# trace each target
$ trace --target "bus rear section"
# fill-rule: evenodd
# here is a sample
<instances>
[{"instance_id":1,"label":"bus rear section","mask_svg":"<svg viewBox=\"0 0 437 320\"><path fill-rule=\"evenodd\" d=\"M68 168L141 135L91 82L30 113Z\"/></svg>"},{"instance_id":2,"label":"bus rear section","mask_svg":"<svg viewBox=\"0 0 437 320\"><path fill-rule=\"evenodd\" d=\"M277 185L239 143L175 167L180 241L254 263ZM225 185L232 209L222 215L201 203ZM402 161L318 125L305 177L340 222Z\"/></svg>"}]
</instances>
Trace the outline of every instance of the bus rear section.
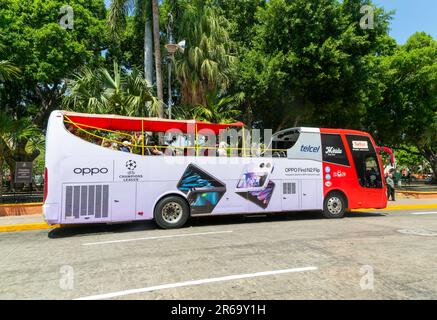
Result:
<instances>
[{"instance_id":1,"label":"bus rear section","mask_svg":"<svg viewBox=\"0 0 437 320\"><path fill-rule=\"evenodd\" d=\"M321 129L323 169L324 174L323 179L325 206L327 201L331 201L331 205L335 205L339 200L343 200L348 209L373 208L385 208L387 204L386 187L383 175L382 162L372 137L368 134L360 131L336 129Z\"/></svg>"},{"instance_id":2,"label":"bus rear section","mask_svg":"<svg viewBox=\"0 0 437 320\"><path fill-rule=\"evenodd\" d=\"M45 144L46 142L45 159L44 182L43 215L44 219L50 225L56 224L60 222L60 200L57 191L57 178L58 172L57 168L58 158L62 157L58 148L63 143L59 139L58 133L60 128L59 123L63 123L63 115L59 112L52 112L49 118L47 127Z\"/></svg>"}]
</instances>

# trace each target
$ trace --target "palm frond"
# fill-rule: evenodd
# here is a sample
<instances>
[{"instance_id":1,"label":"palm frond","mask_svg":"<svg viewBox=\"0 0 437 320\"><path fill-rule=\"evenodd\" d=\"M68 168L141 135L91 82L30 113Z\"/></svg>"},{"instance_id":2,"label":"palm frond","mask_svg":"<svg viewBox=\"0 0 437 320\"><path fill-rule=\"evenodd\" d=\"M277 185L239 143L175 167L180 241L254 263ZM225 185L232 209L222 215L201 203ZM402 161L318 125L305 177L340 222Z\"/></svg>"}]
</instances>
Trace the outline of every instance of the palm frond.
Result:
<instances>
[{"instance_id":1,"label":"palm frond","mask_svg":"<svg viewBox=\"0 0 437 320\"><path fill-rule=\"evenodd\" d=\"M138 116L155 115L160 105L157 100L153 95L151 86L140 71L135 69L131 71L126 71L114 62L112 72L104 68L100 68L94 72L88 68L83 68L79 73L75 75L74 79L67 82L67 93L63 100L63 106L70 110L92 113L112 113L130 116Z\"/></svg>"},{"instance_id":2,"label":"palm frond","mask_svg":"<svg viewBox=\"0 0 437 320\"><path fill-rule=\"evenodd\" d=\"M0 60L0 81L4 81L11 80L20 76L21 72L20 68L19 68L13 64L8 61L4 60Z\"/></svg>"}]
</instances>

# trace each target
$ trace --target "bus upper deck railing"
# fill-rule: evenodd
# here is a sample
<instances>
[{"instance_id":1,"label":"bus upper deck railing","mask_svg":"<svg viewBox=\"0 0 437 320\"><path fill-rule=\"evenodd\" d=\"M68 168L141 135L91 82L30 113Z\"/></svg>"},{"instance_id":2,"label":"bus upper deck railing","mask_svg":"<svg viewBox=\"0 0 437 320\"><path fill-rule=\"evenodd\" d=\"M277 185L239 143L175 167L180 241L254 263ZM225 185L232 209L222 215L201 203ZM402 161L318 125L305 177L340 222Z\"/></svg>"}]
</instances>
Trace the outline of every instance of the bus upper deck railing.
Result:
<instances>
[{"instance_id":1,"label":"bus upper deck railing","mask_svg":"<svg viewBox=\"0 0 437 320\"><path fill-rule=\"evenodd\" d=\"M79 130L90 136L101 140L101 147L106 142L113 143L117 145L123 145L123 142L109 137L102 136L85 129L84 128L101 131L108 132L111 134L115 134L119 136L125 136L132 142L129 146L131 147L130 152L133 153L132 149L137 148L141 150L141 155L146 156L145 151L151 148L162 150L166 150L170 148L174 150L182 150L185 157L185 151L194 150L194 154L197 156L201 155L201 151L210 151L208 150L217 151L223 148L226 152L227 156L239 156L244 157L254 155L259 156L271 153L286 153L288 149L273 149L264 148L260 146L256 147L245 147L243 138L243 147L235 147L227 146L224 148L206 145L199 145L198 140L198 133L195 132L195 146L176 146L148 145L144 144L144 131L141 132L141 143L139 145L135 136L127 133L108 129L100 128L93 126L72 121L68 116L64 115L64 123L72 125L78 130Z\"/></svg>"}]
</instances>

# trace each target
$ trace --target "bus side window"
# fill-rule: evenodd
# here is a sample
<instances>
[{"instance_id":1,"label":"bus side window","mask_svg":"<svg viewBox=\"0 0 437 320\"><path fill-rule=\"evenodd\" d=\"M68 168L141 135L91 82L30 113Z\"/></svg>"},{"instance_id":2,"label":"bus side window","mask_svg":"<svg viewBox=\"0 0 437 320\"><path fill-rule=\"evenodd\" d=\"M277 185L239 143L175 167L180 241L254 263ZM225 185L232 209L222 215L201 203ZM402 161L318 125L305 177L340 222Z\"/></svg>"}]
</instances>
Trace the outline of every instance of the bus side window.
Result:
<instances>
[{"instance_id":1,"label":"bus side window","mask_svg":"<svg viewBox=\"0 0 437 320\"><path fill-rule=\"evenodd\" d=\"M321 134L322 148L322 157L323 161L327 162L341 165L345 166L349 166L349 162L345 148L340 134Z\"/></svg>"},{"instance_id":2,"label":"bus side window","mask_svg":"<svg viewBox=\"0 0 437 320\"><path fill-rule=\"evenodd\" d=\"M370 188L381 188L382 186L382 178L380 174L379 173L378 162L375 156L374 155L370 155L365 158L365 168L366 172L365 177L365 187Z\"/></svg>"},{"instance_id":3,"label":"bus side window","mask_svg":"<svg viewBox=\"0 0 437 320\"><path fill-rule=\"evenodd\" d=\"M352 155L353 161L355 165L357 177L359 182L362 187L367 188L382 188L382 177L378 163L378 160L375 148L373 146L369 138L365 136L355 135L347 135L348 144Z\"/></svg>"},{"instance_id":4,"label":"bus side window","mask_svg":"<svg viewBox=\"0 0 437 320\"><path fill-rule=\"evenodd\" d=\"M299 138L300 134L299 130L294 129L286 130L276 134L272 137L271 146L272 157L278 157L287 158L287 150L291 149L296 143Z\"/></svg>"}]
</instances>

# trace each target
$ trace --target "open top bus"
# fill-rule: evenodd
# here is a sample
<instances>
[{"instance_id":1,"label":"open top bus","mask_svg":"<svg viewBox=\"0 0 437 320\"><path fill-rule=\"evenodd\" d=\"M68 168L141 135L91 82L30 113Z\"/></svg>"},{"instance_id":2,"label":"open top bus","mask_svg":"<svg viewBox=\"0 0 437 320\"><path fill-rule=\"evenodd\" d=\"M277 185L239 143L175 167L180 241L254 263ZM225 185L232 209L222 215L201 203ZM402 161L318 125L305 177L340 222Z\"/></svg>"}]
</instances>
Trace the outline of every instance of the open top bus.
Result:
<instances>
[{"instance_id":1,"label":"open top bus","mask_svg":"<svg viewBox=\"0 0 437 320\"><path fill-rule=\"evenodd\" d=\"M43 209L45 220L50 224L111 223L154 219L161 228L177 228L183 226L189 217L228 214L240 214L319 210L327 218L342 218L347 209L368 208L385 208L387 203L386 188L379 151L387 149L377 147L369 133L354 130L313 128L300 127L283 130L274 134L268 143L254 147L248 140L247 130L241 122L226 124L214 124L193 120L169 120L154 118L140 118L111 115L99 115L83 114L64 111L55 111L50 115L47 131L44 205ZM238 134L235 145L231 145L232 132Z\"/></svg>"}]
</instances>

